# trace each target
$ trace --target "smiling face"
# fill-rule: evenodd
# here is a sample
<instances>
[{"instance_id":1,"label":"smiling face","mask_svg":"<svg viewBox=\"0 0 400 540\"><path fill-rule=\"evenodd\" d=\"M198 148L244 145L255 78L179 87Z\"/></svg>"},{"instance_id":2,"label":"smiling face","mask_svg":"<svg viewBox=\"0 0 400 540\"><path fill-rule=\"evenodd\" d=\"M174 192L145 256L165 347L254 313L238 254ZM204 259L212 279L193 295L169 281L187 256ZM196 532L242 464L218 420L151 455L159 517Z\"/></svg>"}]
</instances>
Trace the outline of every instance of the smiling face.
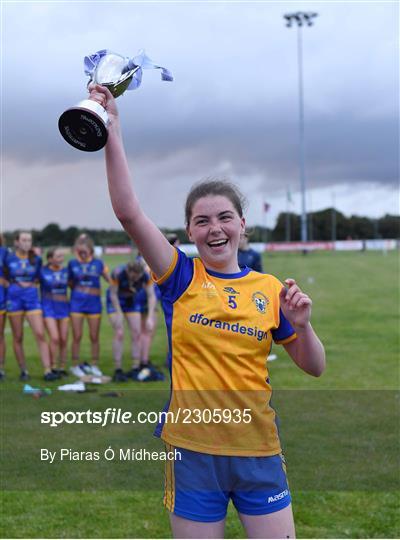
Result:
<instances>
[{"instance_id":1,"label":"smiling face","mask_svg":"<svg viewBox=\"0 0 400 540\"><path fill-rule=\"evenodd\" d=\"M244 218L240 217L232 202L226 197L222 195L210 195L199 198L193 205L190 219L187 229L189 239L195 243L203 263L208 269L224 273L232 273L239 272L237 254L240 235L244 232L245 222Z\"/></svg>"},{"instance_id":2,"label":"smiling face","mask_svg":"<svg viewBox=\"0 0 400 540\"><path fill-rule=\"evenodd\" d=\"M84 262L89 260L92 254L91 250L89 248L86 244L82 243L78 243L76 247L76 253L80 260Z\"/></svg>"},{"instance_id":3,"label":"smiling face","mask_svg":"<svg viewBox=\"0 0 400 540\"><path fill-rule=\"evenodd\" d=\"M23 253L28 253L29 251L32 247L32 237L31 233L27 232L21 232L18 237L15 241L15 245L18 250Z\"/></svg>"},{"instance_id":4,"label":"smiling face","mask_svg":"<svg viewBox=\"0 0 400 540\"><path fill-rule=\"evenodd\" d=\"M53 254L53 256L49 259L49 263L54 266L56 267L60 267L63 265L64 261L64 254L62 250L58 249L56 249Z\"/></svg>"}]
</instances>

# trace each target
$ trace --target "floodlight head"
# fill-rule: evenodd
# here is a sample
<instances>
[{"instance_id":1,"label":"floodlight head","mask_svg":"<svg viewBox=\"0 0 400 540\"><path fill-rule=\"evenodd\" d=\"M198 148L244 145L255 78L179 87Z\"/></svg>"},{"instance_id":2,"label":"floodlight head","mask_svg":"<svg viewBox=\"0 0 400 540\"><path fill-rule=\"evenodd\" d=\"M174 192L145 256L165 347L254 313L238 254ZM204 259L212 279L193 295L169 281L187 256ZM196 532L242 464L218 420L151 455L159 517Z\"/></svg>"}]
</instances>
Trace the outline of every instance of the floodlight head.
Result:
<instances>
[{"instance_id":1,"label":"floodlight head","mask_svg":"<svg viewBox=\"0 0 400 540\"><path fill-rule=\"evenodd\" d=\"M294 17L298 25L301 26L303 25L302 17L300 12L298 12L298 13L294 15Z\"/></svg>"},{"instance_id":2,"label":"floodlight head","mask_svg":"<svg viewBox=\"0 0 400 540\"><path fill-rule=\"evenodd\" d=\"M292 16L288 14L285 14L283 17L285 18L287 22L286 21L286 26L289 27L293 26L292 25Z\"/></svg>"},{"instance_id":3,"label":"floodlight head","mask_svg":"<svg viewBox=\"0 0 400 540\"><path fill-rule=\"evenodd\" d=\"M318 13L314 12L307 12L309 13L305 13L304 16L307 21L308 25L310 26L314 24L312 20L314 18L318 16Z\"/></svg>"},{"instance_id":4,"label":"floodlight head","mask_svg":"<svg viewBox=\"0 0 400 540\"><path fill-rule=\"evenodd\" d=\"M304 18L306 21L308 26L312 26L313 24L311 17L311 14L307 13L304 14Z\"/></svg>"}]
</instances>

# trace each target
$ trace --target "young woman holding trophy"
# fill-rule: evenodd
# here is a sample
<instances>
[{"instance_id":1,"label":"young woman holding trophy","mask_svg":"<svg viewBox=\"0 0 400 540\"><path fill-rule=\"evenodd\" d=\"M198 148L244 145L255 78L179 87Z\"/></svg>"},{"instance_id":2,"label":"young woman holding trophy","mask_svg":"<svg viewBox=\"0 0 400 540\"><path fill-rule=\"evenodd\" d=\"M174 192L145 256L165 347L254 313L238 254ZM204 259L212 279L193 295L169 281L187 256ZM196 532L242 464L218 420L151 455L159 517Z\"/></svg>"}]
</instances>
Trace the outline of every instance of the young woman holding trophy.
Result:
<instances>
[{"instance_id":1,"label":"young woman holding trophy","mask_svg":"<svg viewBox=\"0 0 400 540\"><path fill-rule=\"evenodd\" d=\"M293 538L295 534L290 497L274 412L270 404L271 391L265 359L273 341L282 344L297 365L311 375L320 376L325 367L324 348L310 325L311 300L292 279L287 279L285 288L275 277L240 268L237 261L239 240L245 229L241 198L237 188L223 181L204 182L193 187L186 201L186 224L188 236L196 245L200 257L192 260L171 245L154 223L145 215L134 191L123 145L116 103L108 89L98 85L90 85L90 99L104 107L109 118L107 143L105 149L107 175L112 205L116 215L143 255L160 287L170 346L171 396L166 410L176 415L179 407L184 406L190 412L201 406L201 413L210 412L213 418L222 405L225 411L242 415L241 422L216 420L210 423L204 417L201 423L166 423L159 425L157 431L169 449L178 449L182 454L182 461L167 462L164 504L169 509L174 537L190 538L223 537L227 505L231 497L249 537ZM244 410L250 411L250 422L244 420Z\"/></svg>"}]
</instances>

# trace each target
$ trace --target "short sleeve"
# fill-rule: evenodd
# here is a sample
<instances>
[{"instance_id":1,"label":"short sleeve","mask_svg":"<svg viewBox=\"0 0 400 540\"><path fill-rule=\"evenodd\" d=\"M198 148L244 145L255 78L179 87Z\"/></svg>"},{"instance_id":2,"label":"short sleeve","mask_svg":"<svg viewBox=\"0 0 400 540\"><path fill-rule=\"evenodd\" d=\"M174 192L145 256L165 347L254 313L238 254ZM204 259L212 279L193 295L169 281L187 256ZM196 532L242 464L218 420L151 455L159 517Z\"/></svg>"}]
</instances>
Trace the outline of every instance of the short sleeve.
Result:
<instances>
[{"instance_id":1,"label":"short sleeve","mask_svg":"<svg viewBox=\"0 0 400 540\"><path fill-rule=\"evenodd\" d=\"M281 309L279 309L279 321L280 319L279 325L277 329L271 331L274 342L278 344L285 344L290 342L297 338L297 336L293 328L289 322L285 317Z\"/></svg>"},{"instance_id":2,"label":"short sleeve","mask_svg":"<svg viewBox=\"0 0 400 540\"><path fill-rule=\"evenodd\" d=\"M193 260L187 256L180 250L176 248L174 256L170 266L165 274L158 279L153 274L152 277L155 283L158 285L161 292L162 299L173 303L183 294L188 287L193 277L194 269Z\"/></svg>"}]
</instances>

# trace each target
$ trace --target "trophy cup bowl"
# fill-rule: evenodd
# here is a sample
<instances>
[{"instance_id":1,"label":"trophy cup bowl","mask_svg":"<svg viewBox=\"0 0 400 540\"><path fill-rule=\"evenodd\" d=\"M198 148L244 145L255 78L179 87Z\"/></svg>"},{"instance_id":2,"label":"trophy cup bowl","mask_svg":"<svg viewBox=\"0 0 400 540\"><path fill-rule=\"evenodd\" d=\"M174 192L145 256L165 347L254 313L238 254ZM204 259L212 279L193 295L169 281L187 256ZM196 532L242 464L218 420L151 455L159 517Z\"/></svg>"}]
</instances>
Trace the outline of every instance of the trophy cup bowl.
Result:
<instances>
[{"instance_id":1,"label":"trophy cup bowl","mask_svg":"<svg viewBox=\"0 0 400 540\"><path fill-rule=\"evenodd\" d=\"M96 101L89 99L85 99L68 109L60 116L58 124L59 130L64 139L71 145L76 148L83 151L91 152L99 150L104 147L107 141L108 133L107 127L109 120L106 110ZM120 55L113 53L108 53L100 59L100 60L94 71L93 75L90 81L107 87L114 97L118 97L126 90L130 83L134 74L140 67L136 66L132 69L127 69L126 59Z\"/></svg>"}]
</instances>

